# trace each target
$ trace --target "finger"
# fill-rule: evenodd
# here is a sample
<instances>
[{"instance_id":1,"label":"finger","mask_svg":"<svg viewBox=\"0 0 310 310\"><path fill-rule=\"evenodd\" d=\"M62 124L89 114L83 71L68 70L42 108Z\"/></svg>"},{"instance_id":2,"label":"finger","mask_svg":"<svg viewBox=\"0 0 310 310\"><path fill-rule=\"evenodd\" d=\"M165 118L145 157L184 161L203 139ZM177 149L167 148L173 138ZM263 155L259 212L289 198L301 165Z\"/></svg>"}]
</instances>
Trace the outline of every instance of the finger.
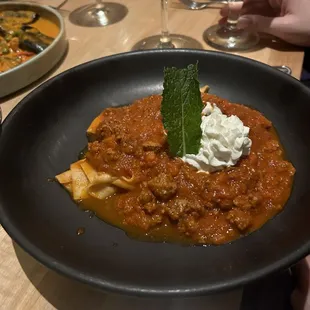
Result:
<instances>
[{"instance_id":1,"label":"finger","mask_svg":"<svg viewBox=\"0 0 310 310\"><path fill-rule=\"evenodd\" d=\"M225 25L227 23L227 19L228 18L224 17L220 19L218 23L220 25Z\"/></svg>"},{"instance_id":2,"label":"finger","mask_svg":"<svg viewBox=\"0 0 310 310\"><path fill-rule=\"evenodd\" d=\"M294 16L290 15L285 16L281 17L269 17L257 15L244 15L239 18L238 25L239 28L249 28L249 30L270 34L290 43L301 46L310 46L310 36L309 32L305 32L301 33L298 29L299 26L298 21Z\"/></svg>"},{"instance_id":3,"label":"finger","mask_svg":"<svg viewBox=\"0 0 310 310\"><path fill-rule=\"evenodd\" d=\"M228 5L226 5L222 7L220 11L220 15L224 17L227 17L229 13L229 9Z\"/></svg>"},{"instance_id":4,"label":"finger","mask_svg":"<svg viewBox=\"0 0 310 310\"><path fill-rule=\"evenodd\" d=\"M228 9L228 5L226 5L222 7L220 11L220 15L223 17L227 17L228 15L229 10Z\"/></svg>"},{"instance_id":5,"label":"finger","mask_svg":"<svg viewBox=\"0 0 310 310\"><path fill-rule=\"evenodd\" d=\"M241 11L243 4L243 2L239 1L235 2L234 2L229 5L228 4L223 7L220 12L221 16L226 17L227 17L230 12L239 13Z\"/></svg>"},{"instance_id":6,"label":"finger","mask_svg":"<svg viewBox=\"0 0 310 310\"><path fill-rule=\"evenodd\" d=\"M309 288L309 279L310 275L309 266L309 257L306 258L298 262L295 266L295 270L298 280L297 286L301 293L305 293L308 292Z\"/></svg>"},{"instance_id":7,"label":"finger","mask_svg":"<svg viewBox=\"0 0 310 310\"><path fill-rule=\"evenodd\" d=\"M291 296L291 304L294 310L303 310L305 302L304 297L298 290L294 290Z\"/></svg>"},{"instance_id":8,"label":"finger","mask_svg":"<svg viewBox=\"0 0 310 310\"><path fill-rule=\"evenodd\" d=\"M245 1L243 5L239 2L235 9L241 13L241 15L249 15L253 14L254 15L271 16L275 16L279 15L276 11L272 9L269 5L264 2L260 1L259 2L253 1L249 1L251 2L246 2ZM223 17L227 17L229 14L229 9L228 4L221 9L220 13Z\"/></svg>"},{"instance_id":9,"label":"finger","mask_svg":"<svg viewBox=\"0 0 310 310\"><path fill-rule=\"evenodd\" d=\"M251 15L251 14L255 15L270 16L274 16L274 17L279 15L264 1L259 1L261 2L256 2L244 3L243 7L242 5L241 15Z\"/></svg>"},{"instance_id":10,"label":"finger","mask_svg":"<svg viewBox=\"0 0 310 310\"><path fill-rule=\"evenodd\" d=\"M285 18L283 17L269 17L257 15L245 15L241 16L238 22L238 27L241 28L250 28L255 31L267 33L276 36L280 38L283 38L287 32L286 29L287 28Z\"/></svg>"},{"instance_id":11,"label":"finger","mask_svg":"<svg viewBox=\"0 0 310 310\"><path fill-rule=\"evenodd\" d=\"M294 290L291 296L291 304L294 310L309 310L310 308L310 296L301 292L297 289L295 290Z\"/></svg>"}]
</instances>

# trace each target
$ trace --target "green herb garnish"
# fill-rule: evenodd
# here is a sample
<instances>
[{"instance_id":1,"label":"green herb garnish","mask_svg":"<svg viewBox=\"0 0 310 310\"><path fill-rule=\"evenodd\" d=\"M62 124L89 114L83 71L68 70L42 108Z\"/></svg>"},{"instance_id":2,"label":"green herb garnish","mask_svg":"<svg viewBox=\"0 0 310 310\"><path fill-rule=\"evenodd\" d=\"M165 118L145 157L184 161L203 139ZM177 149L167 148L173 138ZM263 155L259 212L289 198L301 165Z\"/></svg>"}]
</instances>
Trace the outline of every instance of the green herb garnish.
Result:
<instances>
[{"instance_id":1,"label":"green herb garnish","mask_svg":"<svg viewBox=\"0 0 310 310\"><path fill-rule=\"evenodd\" d=\"M198 79L198 65L190 65L186 68L182 69L172 68L164 68L164 85L163 98L161 108L161 112L163 119L164 128L167 130L169 147L170 153L174 156L178 156L182 157L186 154L197 154L200 147L200 142L202 134L200 126L201 124L201 114L203 107Z\"/></svg>"}]
</instances>

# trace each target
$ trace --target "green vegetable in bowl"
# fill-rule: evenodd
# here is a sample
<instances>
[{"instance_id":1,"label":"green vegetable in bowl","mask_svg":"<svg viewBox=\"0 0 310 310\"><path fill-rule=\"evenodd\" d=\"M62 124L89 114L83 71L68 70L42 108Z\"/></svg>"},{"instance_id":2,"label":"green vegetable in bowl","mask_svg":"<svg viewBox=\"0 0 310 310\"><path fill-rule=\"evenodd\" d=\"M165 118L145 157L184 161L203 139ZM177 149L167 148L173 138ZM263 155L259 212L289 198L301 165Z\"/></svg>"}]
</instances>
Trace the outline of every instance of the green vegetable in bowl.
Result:
<instances>
[{"instance_id":1,"label":"green vegetable in bowl","mask_svg":"<svg viewBox=\"0 0 310 310\"><path fill-rule=\"evenodd\" d=\"M181 157L187 154L197 154L200 147L200 142L202 134L200 126L201 124L201 114L203 107L199 85L198 76L198 66L197 65L190 65L186 68L182 69L172 68L165 68L164 73L164 87L161 111L164 127L167 131L169 148L172 155Z\"/></svg>"}]
</instances>

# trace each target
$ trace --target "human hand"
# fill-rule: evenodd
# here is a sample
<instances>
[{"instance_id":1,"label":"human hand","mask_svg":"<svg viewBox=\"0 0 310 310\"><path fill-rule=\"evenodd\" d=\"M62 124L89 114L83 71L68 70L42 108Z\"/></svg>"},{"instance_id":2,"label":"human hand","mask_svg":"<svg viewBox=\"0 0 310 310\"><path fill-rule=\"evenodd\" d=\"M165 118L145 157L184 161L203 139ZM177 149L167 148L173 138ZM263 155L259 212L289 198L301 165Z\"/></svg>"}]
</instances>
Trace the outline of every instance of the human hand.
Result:
<instances>
[{"instance_id":1,"label":"human hand","mask_svg":"<svg viewBox=\"0 0 310 310\"><path fill-rule=\"evenodd\" d=\"M241 14L238 23L238 28L248 28L254 31L268 33L292 44L303 46L310 46L310 0L244 0L243 2L239 1L232 6L231 10L240 12ZM228 6L225 6L221 11L221 15L226 18L229 11Z\"/></svg>"},{"instance_id":2,"label":"human hand","mask_svg":"<svg viewBox=\"0 0 310 310\"><path fill-rule=\"evenodd\" d=\"M297 281L297 285L291 297L291 303L293 307L294 310L310 310L310 256L308 256L297 264L295 268L296 270Z\"/></svg>"}]
</instances>

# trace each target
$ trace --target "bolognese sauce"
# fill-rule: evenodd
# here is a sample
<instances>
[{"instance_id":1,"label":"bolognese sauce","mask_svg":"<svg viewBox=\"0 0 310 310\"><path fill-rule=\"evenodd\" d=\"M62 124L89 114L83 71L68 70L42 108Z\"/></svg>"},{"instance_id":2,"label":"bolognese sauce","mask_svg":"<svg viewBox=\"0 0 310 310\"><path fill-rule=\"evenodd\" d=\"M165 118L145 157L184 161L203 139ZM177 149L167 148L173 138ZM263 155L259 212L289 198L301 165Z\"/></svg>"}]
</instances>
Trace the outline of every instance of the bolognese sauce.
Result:
<instances>
[{"instance_id":1,"label":"bolognese sauce","mask_svg":"<svg viewBox=\"0 0 310 310\"><path fill-rule=\"evenodd\" d=\"M102 115L102 120L95 133L93 141L89 143L86 158L96 170L131 180L134 188L128 191L119 191L102 202L91 198L83 201L84 208L95 211L98 217L119 227L135 237L164 241L183 242L197 244L222 244L233 240L256 230L272 217L282 210L290 194L295 170L291 163L285 159L283 149L272 123L259 112L246 106L231 103L214 95L203 94L203 103L209 102L218 106L225 115L237 115L250 130L249 137L252 141L251 151L248 156L243 156L236 165L217 172L209 173L199 172L196 168L169 154L169 149L160 111L162 97L155 95L136 101L131 105L123 107L106 109Z\"/></svg>"}]
</instances>

